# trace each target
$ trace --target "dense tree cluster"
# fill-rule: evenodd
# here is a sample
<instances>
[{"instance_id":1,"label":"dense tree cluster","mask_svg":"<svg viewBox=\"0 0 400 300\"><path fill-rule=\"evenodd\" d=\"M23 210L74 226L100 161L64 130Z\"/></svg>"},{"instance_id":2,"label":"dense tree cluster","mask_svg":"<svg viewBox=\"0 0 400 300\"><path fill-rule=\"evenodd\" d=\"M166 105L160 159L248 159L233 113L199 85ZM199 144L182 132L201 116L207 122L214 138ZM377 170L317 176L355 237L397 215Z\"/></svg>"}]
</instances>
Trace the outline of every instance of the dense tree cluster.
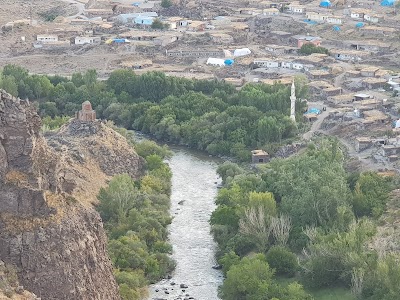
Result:
<instances>
[{"instance_id":1,"label":"dense tree cluster","mask_svg":"<svg viewBox=\"0 0 400 300\"><path fill-rule=\"evenodd\" d=\"M323 47L317 46L311 43L305 43L307 44L303 44L299 51L300 54L309 55L313 53L329 54L327 53L329 53L328 49L327 49Z\"/></svg>"},{"instance_id":2,"label":"dense tree cluster","mask_svg":"<svg viewBox=\"0 0 400 300\"><path fill-rule=\"evenodd\" d=\"M295 278L308 288L324 288L338 285L350 288L357 299L397 299L398 287L392 283L399 279L400 265L398 256L383 256L369 246L376 232L376 220L384 212L390 191L394 188L394 181L372 172L362 173L347 173L344 168L344 157L336 140L324 139L312 145L302 154L286 159L277 159L268 164L267 168L256 171L248 171L233 163L224 163L217 169L225 185L220 190L216 199L217 207L211 217L212 232L219 246L218 258L226 278L221 290L221 299L310 299L300 284L296 284L297 290L302 296L295 298L283 292L286 288L277 286L274 275ZM231 289L241 298L236 298L230 293ZM250 277L249 265L254 271ZM253 257L255 251L262 256Z\"/></svg>"},{"instance_id":3,"label":"dense tree cluster","mask_svg":"<svg viewBox=\"0 0 400 300\"><path fill-rule=\"evenodd\" d=\"M128 175L118 175L111 180L107 188L101 189L98 198L100 203L97 208L101 215L109 238L109 253L115 268L115 276L120 288L122 299L141 299L146 293L146 287L149 282L155 282L173 270L174 263L169 256L173 248L167 241L167 226L171 221L168 211L169 206L170 184L171 175L169 167L163 162L163 158L169 155L169 151L164 147L157 146L154 142L144 141L135 146L138 153L145 158L147 167L147 174L136 182Z\"/></svg>"},{"instance_id":4,"label":"dense tree cluster","mask_svg":"<svg viewBox=\"0 0 400 300\"><path fill-rule=\"evenodd\" d=\"M229 84L213 80L192 80L168 76L158 72L151 72L138 76L131 70L115 70L106 81L98 81L96 70L88 70L85 74L75 73L70 79L58 76L49 76L29 75L25 69L10 64L3 69L0 81L0 86L15 96L37 100L39 104L39 110L42 116L73 116L80 108L82 102L89 100L96 111L98 118L113 120L118 126L142 131L153 135L157 138L176 143L184 144L197 149L204 150L213 155L226 155L245 160L249 159L251 149L262 148L269 151L274 144L279 144L295 136L298 130L289 117L290 103L290 88L281 84L269 85L257 84L248 84L239 91ZM304 78L296 78L297 94L299 99L306 97L307 91ZM305 103L298 100L297 109L300 121Z\"/></svg>"}]
</instances>

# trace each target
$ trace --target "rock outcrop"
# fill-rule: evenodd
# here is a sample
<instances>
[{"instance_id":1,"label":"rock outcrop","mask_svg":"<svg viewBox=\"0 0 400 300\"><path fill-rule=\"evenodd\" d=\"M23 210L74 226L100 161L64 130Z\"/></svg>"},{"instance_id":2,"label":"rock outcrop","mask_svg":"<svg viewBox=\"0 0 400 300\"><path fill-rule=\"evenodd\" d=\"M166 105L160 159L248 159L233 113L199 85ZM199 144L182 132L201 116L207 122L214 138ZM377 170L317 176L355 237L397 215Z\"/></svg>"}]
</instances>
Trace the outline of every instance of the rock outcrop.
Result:
<instances>
[{"instance_id":1,"label":"rock outcrop","mask_svg":"<svg viewBox=\"0 0 400 300\"><path fill-rule=\"evenodd\" d=\"M99 214L92 207L99 189L105 185L113 174L128 173L133 177L140 176L142 161L122 136L99 122L91 123L72 121L63 127L60 132L49 136L48 141L39 133L41 122L32 105L27 101L16 99L0 90L0 259L15 267L21 285L43 299L105 299L109 300L120 299L118 288L112 273L112 267L106 249L106 237Z\"/></svg>"}]
</instances>

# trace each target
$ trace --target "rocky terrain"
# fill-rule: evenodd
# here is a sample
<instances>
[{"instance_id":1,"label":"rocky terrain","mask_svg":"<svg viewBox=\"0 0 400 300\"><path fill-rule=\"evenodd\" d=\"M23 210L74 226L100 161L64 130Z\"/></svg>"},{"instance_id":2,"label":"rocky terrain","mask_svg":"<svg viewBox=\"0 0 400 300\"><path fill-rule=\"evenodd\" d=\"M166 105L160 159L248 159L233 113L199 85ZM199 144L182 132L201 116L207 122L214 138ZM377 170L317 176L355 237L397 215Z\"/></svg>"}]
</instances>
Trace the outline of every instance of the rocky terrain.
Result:
<instances>
[{"instance_id":1,"label":"rocky terrain","mask_svg":"<svg viewBox=\"0 0 400 300\"><path fill-rule=\"evenodd\" d=\"M113 277L111 263L106 250L106 237L100 217L91 205L95 200L99 189L107 183L111 176L120 173L128 173L134 177L140 176L142 161L122 136L98 121L91 124L72 121L63 127L60 132L49 136L47 141L40 133L41 121L34 108L28 101L13 98L4 91L0 91L0 259L15 269L21 286L43 299L120 299L117 285Z\"/></svg>"}]
</instances>

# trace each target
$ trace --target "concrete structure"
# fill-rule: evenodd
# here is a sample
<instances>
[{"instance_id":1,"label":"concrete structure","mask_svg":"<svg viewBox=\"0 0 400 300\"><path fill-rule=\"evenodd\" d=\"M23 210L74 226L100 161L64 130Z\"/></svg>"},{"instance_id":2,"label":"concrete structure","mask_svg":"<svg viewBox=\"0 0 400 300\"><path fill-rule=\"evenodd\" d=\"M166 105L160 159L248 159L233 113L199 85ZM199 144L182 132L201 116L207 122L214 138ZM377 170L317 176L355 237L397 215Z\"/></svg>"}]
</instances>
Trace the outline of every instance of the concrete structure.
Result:
<instances>
[{"instance_id":1,"label":"concrete structure","mask_svg":"<svg viewBox=\"0 0 400 300\"><path fill-rule=\"evenodd\" d=\"M275 8L267 8L269 9L264 9L263 12L264 15L271 16L275 16L280 14L280 13L279 9Z\"/></svg>"},{"instance_id":2,"label":"concrete structure","mask_svg":"<svg viewBox=\"0 0 400 300\"><path fill-rule=\"evenodd\" d=\"M279 68L280 66L280 65L279 61L276 61L272 59L255 59L253 62L254 65L259 67L270 68Z\"/></svg>"},{"instance_id":3,"label":"concrete structure","mask_svg":"<svg viewBox=\"0 0 400 300\"><path fill-rule=\"evenodd\" d=\"M328 15L327 14L323 14L316 12L307 12L306 14L306 18L310 21L321 22L325 22L328 17Z\"/></svg>"},{"instance_id":4,"label":"concrete structure","mask_svg":"<svg viewBox=\"0 0 400 300\"><path fill-rule=\"evenodd\" d=\"M208 57L223 57L225 56L223 51L221 50L216 49L214 50L167 50L166 52L166 56L175 57L192 57L196 58L203 57L203 58Z\"/></svg>"},{"instance_id":5,"label":"concrete structure","mask_svg":"<svg viewBox=\"0 0 400 300\"><path fill-rule=\"evenodd\" d=\"M58 37L57 35L47 34L40 34L42 35L37 35L36 41L37 39L37 41L42 43L53 42L58 42Z\"/></svg>"},{"instance_id":6,"label":"concrete structure","mask_svg":"<svg viewBox=\"0 0 400 300\"><path fill-rule=\"evenodd\" d=\"M101 42L101 37L85 36L78 36L80 37L75 37L75 43L76 45L93 44L100 44Z\"/></svg>"},{"instance_id":7,"label":"concrete structure","mask_svg":"<svg viewBox=\"0 0 400 300\"><path fill-rule=\"evenodd\" d=\"M88 101L86 101L82 103L82 110L81 110L76 113L76 119L86 122L95 121L96 119L96 113L92 108L91 103Z\"/></svg>"},{"instance_id":8,"label":"concrete structure","mask_svg":"<svg viewBox=\"0 0 400 300\"><path fill-rule=\"evenodd\" d=\"M355 140L355 148L357 152L360 152L367 149L372 146L373 142L372 142L371 138L367 137L357 137Z\"/></svg>"},{"instance_id":9,"label":"concrete structure","mask_svg":"<svg viewBox=\"0 0 400 300\"><path fill-rule=\"evenodd\" d=\"M360 70L360 75L364 77L375 77L377 72L379 71L379 69L378 67L370 66L368 67L366 67Z\"/></svg>"},{"instance_id":10,"label":"concrete structure","mask_svg":"<svg viewBox=\"0 0 400 300\"><path fill-rule=\"evenodd\" d=\"M268 162L270 158L269 154L266 151L262 150L253 150L251 151L252 157L252 162L253 164L264 163Z\"/></svg>"},{"instance_id":11,"label":"concrete structure","mask_svg":"<svg viewBox=\"0 0 400 300\"><path fill-rule=\"evenodd\" d=\"M326 18L326 22L330 24L341 25L343 22L343 18L340 16L329 16Z\"/></svg>"},{"instance_id":12,"label":"concrete structure","mask_svg":"<svg viewBox=\"0 0 400 300\"><path fill-rule=\"evenodd\" d=\"M296 14L301 14L305 13L305 7L302 5L293 3L292 5L292 3L287 6L286 7L288 12Z\"/></svg>"}]
</instances>

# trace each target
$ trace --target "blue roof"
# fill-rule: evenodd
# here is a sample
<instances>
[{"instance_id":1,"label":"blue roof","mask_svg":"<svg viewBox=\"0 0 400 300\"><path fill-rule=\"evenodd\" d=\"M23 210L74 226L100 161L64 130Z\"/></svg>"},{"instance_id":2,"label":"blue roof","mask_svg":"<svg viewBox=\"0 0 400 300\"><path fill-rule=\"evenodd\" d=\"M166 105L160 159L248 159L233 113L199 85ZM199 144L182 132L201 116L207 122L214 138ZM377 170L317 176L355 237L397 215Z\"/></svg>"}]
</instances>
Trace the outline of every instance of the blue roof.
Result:
<instances>
[{"instance_id":1,"label":"blue roof","mask_svg":"<svg viewBox=\"0 0 400 300\"><path fill-rule=\"evenodd\" d=\"M226 59L224 62L225 65L232 65L234 62L234 60L232 59Z\"/></svg>"},{"instance_id":2,"label":"blue roof","mask_svg":"<svg viewBox=\"0 0 400 300\"><path fill-rule=\"evenodd\" d=\"M320 6L323 7L330 7L331 6L331 2L328 0L323 0L320 2Z\"/></svg>"},{"instance_id":3,"label":"blue roof","mask_svg":"<svg viewBox=\"0 0 400 300\"><path fill-rule=\"evenodd\" d=\"M113 42L118 43L124 43L127 41L124 39L113 39Z\"/></svg>"},{"instance_id":4,"label":"blue roof","mask_svg":"<svg viewBox=\"0 0 400 300\"><path fill-rule=\"evenodd\" d=\"M381 6L394 6L395 0L384 0L380 2Z\"/></svg>"},{"instance_id":5,"label":"blue roof","mask_svg":"<svg viewBox=\"0 0 400 300\"><path fill-rule=\"evenodd\" d=\"M320 114L321 112L319 109L315 108L311 108L304 114Z\"/></svg>"},{"instance_id":6,"label":"blue roof","mask_svg":"<svg viewBox=\"0 0 400 300\"><path fill-rule=\"evenodd\" d=\"M338 26L333 26L333 30L335 31L339 31L342 29Z\"/></svg>"},{"instance_id":7,"label":"blue roof","mask_svg":"<svg viewBox=\"0 0 400 300\"><path fill-rule=\"evenodd\" d=\"M360 28L364 26L365 24L362 22L358 22L356 25L357 28Z\"/></svg>"}]
</instances>

